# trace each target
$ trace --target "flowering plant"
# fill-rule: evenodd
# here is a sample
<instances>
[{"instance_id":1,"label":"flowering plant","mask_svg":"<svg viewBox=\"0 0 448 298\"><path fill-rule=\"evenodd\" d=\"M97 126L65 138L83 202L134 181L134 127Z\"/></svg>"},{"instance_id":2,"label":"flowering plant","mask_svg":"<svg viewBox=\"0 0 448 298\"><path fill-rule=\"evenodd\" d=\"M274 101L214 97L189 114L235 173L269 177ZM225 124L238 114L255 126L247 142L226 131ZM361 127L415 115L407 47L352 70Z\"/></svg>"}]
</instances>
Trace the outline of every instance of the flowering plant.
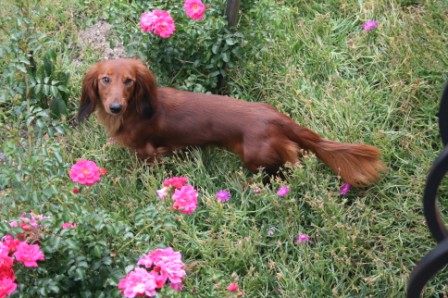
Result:
<instances>
[{"instance_id":1,"label":"flowering plant","mask_svg":"<svg viewBox=\"0 0 448 298\"><path fill-rule=\"evenodd\" d=\"M184 269L185 265L182 261L182 257L180 253L175 251L170 247L163 249L157 249L142 256L137 263L138 266L144 266L142 267L136 267L135 269L128 273L126 277L120 280L118 287L124 296L132 298L137 296L156 297L156 291L161 289L169 282L171 288L177 291L181 291L183 286L182 284L182 280L186 273Z\"/></svg>"},{"instance_id":2,"label":"flowering plant","mask_svg":"<svg viewBox=\"0 0 448 298\"><path fill-rule=\"evenodd\" d=\"M164 181L162 189L158 190L157 193L160 199L163 200L168 193L174 192L172 196L173 201L174 199L173 208L174 209L186 214L191 214L197 208L198 200L198 196L197 192L192 185L185 185L188 181L188 177L173 177Z\"/></svg>"},{"instance_id":3,"label":"flowering plant","mask_svg":"<svg viewBox=\"0 0 448 298\"><path fill-rule=\"evenodd\" d=\"M113 33L116 39L122 41L129 55L140 57L148 61L160 84L171 85L197 92L216 91L219 87L219 79L226 77L226 69L233 67L235 61L239 59L242 48L246 41L241 33L229 28L224 13L227 4L225 0L182 0L156 0L152 1L137 1L125 10L119 9L112 11L111 20L115 24ZM135 22L140 22L136 27ZM135 16L140 16L137 20Z\"/></svg>"}]
</instances>

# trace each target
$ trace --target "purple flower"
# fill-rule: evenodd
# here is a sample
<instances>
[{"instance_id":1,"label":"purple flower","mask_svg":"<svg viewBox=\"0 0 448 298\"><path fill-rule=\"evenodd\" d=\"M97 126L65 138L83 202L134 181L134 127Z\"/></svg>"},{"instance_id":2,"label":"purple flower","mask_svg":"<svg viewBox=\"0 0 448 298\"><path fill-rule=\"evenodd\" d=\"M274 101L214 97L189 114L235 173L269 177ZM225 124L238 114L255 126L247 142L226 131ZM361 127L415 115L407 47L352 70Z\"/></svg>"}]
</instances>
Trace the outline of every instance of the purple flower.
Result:
<instances>
[{"instance_id":1,"label":"purple flower","mask_svg":"<svg viewBox=\"0 0 448 298\"><path fill-rule=\"evenodd\" d=\"M344 183L341 187L340 190L340 194L341 196L345 196L349 191L351 187L352 186L348 183Z\"/></svg>"},{"instance_id":2,"label":"purple flower","mask_svg":"<svg viewBox=\"0 0 448 298\"><path fill-rule=\"evenodd\" d=\"M280 195L278 196L283 197L287 195L290 191L289 187L285 185L286 186L281 186L277 191L277 195Z\"/></svg>"},{"instance_id":3,"label":"purple flower","mask_svg":"<svg viewBox=\"0 0 448 298\"><path fill-rule=\"evenodd\" d=\"M378 25L377 21L373 20L367 20L369 21L365 21L362 26L362 29L366 31L369 31L377 27Z\"/></svg>"},{"instance_id":4,"label":"purple flower","mask_svg":"<svg viewBox=\"0 0 448 298\"><path fill-rule=\"evenodd\" d=\"M272 228L269 228L267 232L267 236L272 237L273 236L275 232L275 228L271 227Z\"/></svg>"},{"instance_id":5,"label":"purple flower","mask_svg":"<svg viewBox=\"0 0 448 298\"><path fill-rule=\"evenodd\" d=\"M227 190L221 190L216 193L216 195L217 199L222 202L226 202L230 199L231 195L229 191Z\"/></svg>"},{"instance_id":6,"label":"purple flower","mask_svg":"<svg viewBox=\"0 0 448 298\"><path fill-rule=\"evenodd\" d=\"M305 234L301 234L299 235L295 238L294 243L295 244L297 245L302 243L306 243L310 242L310 238L309 235Z\"/></svg>"},{"instance_id":7,"label":"purple flower","mask_svg":"<svg viewBox=\"0 0 448 298\"><path fill-rule=\"evenodd\" d=\"M6 159L4 155L4 152L2 151L0 151L0 162L6 161Z\"/></svg>"}]
</instances>

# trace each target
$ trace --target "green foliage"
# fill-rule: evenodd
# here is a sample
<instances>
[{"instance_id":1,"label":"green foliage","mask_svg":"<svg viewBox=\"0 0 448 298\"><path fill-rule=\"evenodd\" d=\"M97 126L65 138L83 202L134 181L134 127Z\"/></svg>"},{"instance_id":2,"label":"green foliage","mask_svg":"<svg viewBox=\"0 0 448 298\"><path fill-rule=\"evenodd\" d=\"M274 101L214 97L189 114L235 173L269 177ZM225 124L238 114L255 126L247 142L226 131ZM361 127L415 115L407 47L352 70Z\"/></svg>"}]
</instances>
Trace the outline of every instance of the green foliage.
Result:
<instances>
[{"instance_id":1,"label":"green foliage","mask_svg":"<svg viewBox=\"0 0 448 298\"><path fill-rule=\"evenodd\" d=\"M0 89L0 106L7 108L18 107L25 101L28 106L39 107L43 109L50 109L52 116L58 118L62 115L68 113L67 104L69 93L67 86L69 78L69 73L56 70L57 54L54 48L53 41L47 35L38 31L32 19L32 10L36 4L32 5L26 1L19 1L11 6L14 17L10 15L2 19L2 36L9 36L9 39L0 37L0 59L7 61L0 68L0 78L7 88ZM3 113L0 117L6 117Z\"/></svg>"},{"instance_id":2,"label":"green foliage","mask_svg":"<svg viewBox=\"0 0 448 298\"><path fill-rule=\"evenodd\" d=\"M246 42L242 33L228 28L227 21L224 14L226 0L212 1L206 11L204 19L199 21L193 21L187 17L183 8L183 1L172 1L160 0L148 2L139 0L129 3L125 1L113 1L107 16L115 26L114 30L115 36L118 40L122 40L128 51L129 55L142 58L147 61L162 85L167 85L198 92L217 91L222 87L222 82L227 76L227 69L234 67L241 55L242 49ZM145 33L141 31L139 22L141 14L146 11L150 11L155 9L168 10L175 20L176 28L174 35L165 39L150 33ZM207 0L203 3L208 5Z\"/></svg>"}]
</instances>

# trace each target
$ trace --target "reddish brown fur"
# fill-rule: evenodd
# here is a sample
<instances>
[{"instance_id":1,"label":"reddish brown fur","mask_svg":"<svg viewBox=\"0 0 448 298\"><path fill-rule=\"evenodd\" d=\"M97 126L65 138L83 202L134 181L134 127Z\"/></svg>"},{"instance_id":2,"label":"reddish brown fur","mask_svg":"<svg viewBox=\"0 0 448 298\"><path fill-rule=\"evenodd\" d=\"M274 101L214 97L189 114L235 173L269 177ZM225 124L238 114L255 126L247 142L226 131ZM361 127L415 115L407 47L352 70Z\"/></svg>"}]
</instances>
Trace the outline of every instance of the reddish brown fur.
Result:
<instances>
[{"instance_id":1,"label":"reddish brown fur","mask_svg":"<svg viewBox=\"0 0 448 298\"><path fill-rule=\"evenodd\" d=\"M366 186L379 179L379 173L384 167L379 159L380 151L376 148L368 145L341 143L326 140L307 128L300 126L287 116L277 111L269 104L248 102L224 96L194 93L167 88L157 88L155 78L143 63L138 60L126 59L99 62L90 69L84 78L78 119L82 120L96 110L98 118L111 136L123 145L135 150L141 159L151 159L170 153L174 150L191 146L218 145L238 154L243 162L250 171L257 172L262 168L269 173L274 173L286 162L297 163L300 148L313 152L337 174L348 183L358 187ZM115 114L110 110L113 105L120 105L122 110Z\"/></svg>"}]
</instances>

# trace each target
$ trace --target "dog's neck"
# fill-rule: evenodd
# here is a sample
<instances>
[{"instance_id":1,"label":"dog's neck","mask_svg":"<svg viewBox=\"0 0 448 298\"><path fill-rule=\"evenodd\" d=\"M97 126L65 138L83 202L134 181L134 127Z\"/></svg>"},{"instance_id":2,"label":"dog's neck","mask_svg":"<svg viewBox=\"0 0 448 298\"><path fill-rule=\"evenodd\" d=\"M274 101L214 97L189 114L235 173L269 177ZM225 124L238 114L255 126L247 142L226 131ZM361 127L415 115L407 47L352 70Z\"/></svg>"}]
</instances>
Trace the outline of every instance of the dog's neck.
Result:
<instances>
[{"instance_id":1,"label":"dog's neck","mask_svg":"<svg viewBox=\"0 0 448 298\"><path fill-rule=\"evenodd\" d=\"M102 124L105 128L108 134L112 137L116 136L118 134L122 127L123 123L123 118L120 116L114 116L107 113L102 109L97 109L96 114L98 119Z\"/></svg>"}]
</instances>

